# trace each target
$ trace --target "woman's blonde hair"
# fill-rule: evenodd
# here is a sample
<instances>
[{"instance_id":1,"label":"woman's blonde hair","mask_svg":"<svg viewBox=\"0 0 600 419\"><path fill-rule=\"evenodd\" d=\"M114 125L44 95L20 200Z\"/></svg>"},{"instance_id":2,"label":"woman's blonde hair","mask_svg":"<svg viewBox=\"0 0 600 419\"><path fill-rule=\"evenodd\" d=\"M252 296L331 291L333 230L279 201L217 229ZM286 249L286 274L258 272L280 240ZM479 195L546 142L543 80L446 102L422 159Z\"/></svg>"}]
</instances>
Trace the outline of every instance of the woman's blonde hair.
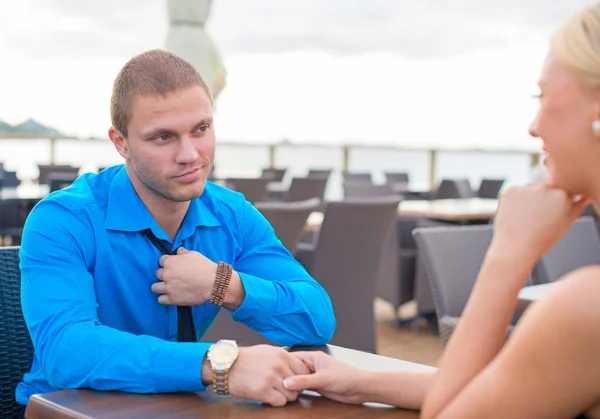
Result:
<instances>
[{"instance_id":1,"label":"woman's blonde hair","mask_svg":"<svg viewBox=\"0 0 600 419\"><path fill-rule=\"evenodd\" d=\"M594 87L600 87L600 3L597 3L584 9L567 20L554 34L551 40L550 51L553 57L559 61L575 70L579 75L583 82L590 84Z\"/></svg>"}]
</instances>

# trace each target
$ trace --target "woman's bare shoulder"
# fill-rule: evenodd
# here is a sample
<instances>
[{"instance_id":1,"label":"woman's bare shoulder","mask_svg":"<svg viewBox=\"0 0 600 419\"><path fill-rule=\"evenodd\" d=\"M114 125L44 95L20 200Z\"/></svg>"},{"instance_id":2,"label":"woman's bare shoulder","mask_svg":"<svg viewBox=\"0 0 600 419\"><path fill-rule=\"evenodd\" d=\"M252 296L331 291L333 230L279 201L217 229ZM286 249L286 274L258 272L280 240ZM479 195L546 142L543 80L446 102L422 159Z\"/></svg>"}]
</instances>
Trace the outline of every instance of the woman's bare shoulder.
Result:
<instances>
[{"instance_id":1,"label":"woman's bare shoulder","mask_svg":"<svg viewBox=\"0 0 600 419\"><path fill-rule=\"evenodd\" d=\"M573 271L565 275L562 279L555 283L555 287L551 290L545 298L538 303L541 309L546 305L553 307L561 311L556 315L569 316L575 316L582 321L592 320L597 324L599 317L595 314L600 313L600 304L598 304L600 293L600 265L590 265Z\"/></svg>"}]
</instances>

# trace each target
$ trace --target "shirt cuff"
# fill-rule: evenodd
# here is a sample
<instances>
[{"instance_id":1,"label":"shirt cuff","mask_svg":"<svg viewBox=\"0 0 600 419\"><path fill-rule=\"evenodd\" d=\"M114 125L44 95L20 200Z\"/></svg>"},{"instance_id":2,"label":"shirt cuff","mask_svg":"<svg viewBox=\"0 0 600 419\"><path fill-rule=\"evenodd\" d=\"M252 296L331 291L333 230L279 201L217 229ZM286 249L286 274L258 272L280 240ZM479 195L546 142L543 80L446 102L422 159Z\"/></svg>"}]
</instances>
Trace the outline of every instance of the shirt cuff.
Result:
<instances>
[{"instance_id":1,"label":"shirt cuff","mask_svg":"<svg viewBox=\"0 0 600 419\"><path fill-rule=\"evenodd\" d=\"M263 319L271 317L275 312L277 304L277 291L274 283L255 276L238 272L241 281L245 291L245 297L238 309L232 312L232 316L235 321L248 323L252 321L256 316Z\"/></svg>"},{"instance_id":2,"label":"shirt cuff","mask_svg":"<svg viewBox=\"0 0 600 419\"><path fill-rule=\"evenodd\" d=\"M188 392L205 391L207 386L203 385L201 377L202 371L202 365L206 354L211 344L199 342L195 343L191 342L187 343L177 342L164 342L156 351L154 362L154 387L157 393L174 392Z\"/></svg>"}]
</instances>

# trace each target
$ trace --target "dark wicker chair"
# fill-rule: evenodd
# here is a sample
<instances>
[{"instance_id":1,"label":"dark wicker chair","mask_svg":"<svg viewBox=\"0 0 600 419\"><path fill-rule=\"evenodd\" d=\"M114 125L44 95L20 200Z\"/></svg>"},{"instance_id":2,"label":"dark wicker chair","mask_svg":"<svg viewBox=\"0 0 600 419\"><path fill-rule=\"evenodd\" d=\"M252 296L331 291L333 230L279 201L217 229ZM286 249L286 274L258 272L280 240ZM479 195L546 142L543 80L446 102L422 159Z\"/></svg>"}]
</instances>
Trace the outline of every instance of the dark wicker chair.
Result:
<instances>
[{"instance_id":1,"label":"dark wicker chair","mask_svg":"<svg viewBox=\"0 0 600 419\"><path fill-rule=\"evenodd\" d=\"M18 419L23 408L15 400L15 388L22 379L23 375L30 370L33 357L33 348L28 330L23 318L20 300L20 289L21 277L19 265L19 247L5 247L0 249L0 418L7 419Z\"/></svg>"},{"instance_id":2,"label":"dark wicker chair","mask_svg":"<svg viewBox=\"0 0 600 419\"><path fill-rule=\"evenodd\" d=\"M14 188L19 186L21 182L17 176L15 171L4 171L2 174L3 182L2 187L5 188Z\"/></svg>"},{"instance_id":3,"label":"dark wicker chair","mask_svg":"<svg viewBox=\"0 0 600 419\"><path fill-rule=\"evenodd\" d=\"M0 200L0 237L11 236L11 245L20 245L22 230L30 210L29 205L27 200L22 200L17 198L13 199Z\"/></svg>"}]
</instances>

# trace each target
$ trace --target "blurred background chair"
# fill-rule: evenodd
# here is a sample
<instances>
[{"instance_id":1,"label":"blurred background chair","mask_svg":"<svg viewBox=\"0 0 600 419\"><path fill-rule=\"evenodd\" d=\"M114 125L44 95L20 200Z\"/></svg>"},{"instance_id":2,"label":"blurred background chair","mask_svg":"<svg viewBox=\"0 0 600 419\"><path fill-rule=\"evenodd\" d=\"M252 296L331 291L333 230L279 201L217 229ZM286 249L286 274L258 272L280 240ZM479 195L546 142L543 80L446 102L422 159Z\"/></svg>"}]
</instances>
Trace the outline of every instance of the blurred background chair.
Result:
<instances>
[{"instance_id":1,"label":"blurred background chair","mask_svg":"<svg viewBox=\"0 0 600 419\"><path fill-rule=\"evenodd\" d=\"M419 332L421 325L421 320L425 320L431 324L434 333L438 333L439 331L434 298L428 277L425 270L422 254L417 245L413 233L414 229L419 228L444 227L451 227L457 225L449 222L424 218L414 218L413 222L414 226L413 229L404 233L410 235L412 239L416 254L415 258L414 289L414 294L416 305L416 311L415 316L411 322L411 327L414 332ZM406 242L409 242L407 237Z\"/></svg>"},{"instance_id":2,"label":"blurred background chair","mask_svg":"<svg viewBox=\"0 0 600 419\"><path fill-rule=\"evenodd\" d=\"M221 309L214 321L205 334L199 339L203 342L216 342L221 339L231 339L236 340L239 346L250 346L264 344L274 345L275 343L263 336L258 332L243 324L233 320L231 313L225 309Z\"/></svg>"},{"instance_id":3,"label":"blurred background chair","mask_svg":"<svg viewBox=\"0 0 600 419\"><path fill-rule=\"evenodd\" d=\"M309 169L307 176L309 178L329 178L331 174L332 170L330 169Z\"/></svg>"},{"instance_id":4,"label":"blurred background chair","mask_svg":"<svg viewBox=\"0 0 600 419\"><path fill-rule=\"evenodd\" d=\"M384 172L386 179L386 183L392 188L395 193L400 194L405 193L409 191L409 174L406 172Z\"/></svg>"},{"instance_id":5,"label":"blurred background chair","mask_svg":"<svg viewBox=\"0 0 600 419\"><path fill-rule=\"evenodd\" d=\"M406 184L406 186L409 182L409 176L407 172L385 172L386 180L388 183L395 184Z\"/></svg>"},{"instance_id":6,"label":"blurred background chair","mask_svg":"<svg viewBox=\"0 0 600 419\"><path fill-rule=\"evenodd\" d=\"M295 257L307 270L327 291L331 297L337 320L337 329L330 343L356 349L376 353L374 307L375 290L384 241L397 211L399 199L394 196L378 198L359 199L331 202L327 206L317 243L313 245L299 243Z\"/></svg>"},{"instance_id":7,"label":"blurred background chair","mask_svg":"<svg viewBox=\"0 0 600 419\"><path fill-rule=\"evenodd\" d=\"M467 179L453 180L455 179L443 179L440 183L438 187L432 193L432 199L464 199L473 197L474 193Z\"/></svg>"},{"instance_id":8,"label":"blurred background chair","mask_svg":"<svg viewBox=\"0 0 600 419\"><path fill-rule=\"evenodd\" d=\"M346 171L342 172L342 178L344 182L360 182L373 183L372 180L372 176L370 172L349 172Z\"/></svg>"},{"instance_id":9,"label":"blurred background chair","mask_svg":"<svg viewBox=\"0 0 600 419\"><path fill-rule=\"evenodd\" d=\"M581 214L584 216L592 216L590 217L598 218L598 212L594 203L591 203L585 208L583 213Z\"/></svg>"},{"instance_id":10,"label":"blurred background chair","mask_svg":"<svg viewBox=\"0 0 600 419\"><path fill-rule=\"evenodd\" d=\"M80 168L67 165L50 165L38 164L39 173L38 180L38 184L49 184L49 178L50 174L58 173L63 174L73 174L78 175Z\"/></svg>"},{"instance_id":11,"label":"blurred background chair","mask_svg":"<svg viewBox=\"0 0 600 419\"><path fill-rule=\"evenodd\" d=\"M0 200L0 234L3 240L8 236L12 245L19 245L21 241L21 235L26 218L30 209L27 206L27 201L21 200L17 198L12 198L10 199Z\"/></svg>"},{"instance_id":12,"label":"blurred background chair","mask_svg":"<svg viewBox=\"0 0 600 419\"><path fill-rule=\"evenodd\" d=\"M346 181L343 183L344 193L344 198L377 197L385 196L389 196L396 195L390 184L386 184L378 185L369 183L362 181Z\"/></svg>"},{"instance_id":13,"label":"blurred background chair","mask_svg":"<svg viewBox=\"0 0 600 419\"><path fill-rule=\"evenodd\" d=\"M20 181L17 176L16 172L12 171L2 171L1 173L0 171L0 176L2 179L2 188L15 188L19 186L21 182Z\"/></svg>"},{"instance_id":14,"label":"blurred background chair","mask_svg":"<svg viewBox=\"0 0 600 419\"><path fill-rule=\"evenodd\" d=\"M493 199L498 198L501 189L505 181L504 179L487 179L483 178L481 182L479 188L477 192L477 196L481 198L488 198Z\"/></svg>"},{"instance_id":15,"label":"blurred background chair","mask_svg":"<svg viewBox=\"0 0 600 419\"><path fill-rule=\"evenodd\" d=\"M398 216L393 219L383 244L376 283L375 296L393 305L396 326L400 327L413 319L402 319L399 314L399 308L404 304L414 298L415 272L416 250L414 245L410 249L410 244L404 242L407 234L403 231L406 227L403 217ZM414 242L411 237L409 232L410 239Z\"/></svg>"},{"instance_id":16,"label":"blurred background chair","mask_svg":"<svg viewBox=\"0 0 600 419\"><path fill-rule=\"evenodd\" d=\"M308 217L313 212L318 210L321 201L317 197L303 201L293 202L257 202L255 206L269 222L274 229L275 233L285 247L289 250L293 256L296 252L296 247L299 239L304 231Z\"/></svg>"},{"instance_id":17,"label":"blurred background chair","mask_svg":"<svg viewBox=\"0 0 600 419\"><path fill-rule=\"evenodd\" d=\"M48 174L48 183L50 187L50 192L52 192L63 189L69 186L76 180L78 176L76 173L58 172L52 172Z\"/></svg>"},{"instance_id":18,"label":"blurred background chair","mask_svg":"<svg viewBox=\"0 0 600 419\"><path fill-rule=\"evenodd\" d=\"M0 417L4 419L19 419L23 407L15 402L15 389L25 373L29 372L33 359L33 348L28 330L24 321L21 308L20 295L21 276L19 266L19 247L5 247L0 249Z\"/></svg>"},{"instance_id":19,"label":"blurred background chair","mask_svg":"<svg viewBox=\"0 0 600 419\"><path fill-rule=\"evenodd\" d=\"M261 178L265 178L270 180L272 182L282 182L285 176L287 169L265 168L262 171Z\"/></svg>"},{"instance_id":20,"label":"blurred background chair","mask_svg":"<svg viewBox=\"0 0 600 419\"><path fill-rule=\"evenodd\" d=\"M590 265L600 264L600 239L594 218L589 216L582 216L577 219L561 239L547 252L540 258L533 272L533 284L542 284L556 281L562 278L566 274L578 268Z\"/></svg>"},{"instance_id":21,"label":"blurred background chair","mask_svg":"<svg viewBox=\"0 0 600 419\"><path fill-rule=\"evenodd\" d=\"M314 198L318 198L320 201L324 201L325 190L327 186L328 178L324 177L310 178L294 177L288 190L283 194L282 199L283 201L292 202L302 201Z\"/></svg>"},{"instance_id":22,"label":"blurred background chair","mask_svg":"<svg viewBox=\"0 0 600 419\"><path fill-rule=\"evenodd\" d=\"M413 233L422 258L427 278L432 290L442 343L446 345L464 309L476 280L493 235L493 225L488 225L470 226L416 228Z\"/></svg>"},{"instance_id":23,"label":"blurred background chair","mask_svg":"<svg viewBox=\"0 0 600 419\"><path fill-rule=\"evenodd\" d=\"M272 181L267 178L228 178L225 180L227 187L228 187L243 194L249 202L253 203L265 200L267 195L267 184Z\"/></svg>"}]
</instances>

